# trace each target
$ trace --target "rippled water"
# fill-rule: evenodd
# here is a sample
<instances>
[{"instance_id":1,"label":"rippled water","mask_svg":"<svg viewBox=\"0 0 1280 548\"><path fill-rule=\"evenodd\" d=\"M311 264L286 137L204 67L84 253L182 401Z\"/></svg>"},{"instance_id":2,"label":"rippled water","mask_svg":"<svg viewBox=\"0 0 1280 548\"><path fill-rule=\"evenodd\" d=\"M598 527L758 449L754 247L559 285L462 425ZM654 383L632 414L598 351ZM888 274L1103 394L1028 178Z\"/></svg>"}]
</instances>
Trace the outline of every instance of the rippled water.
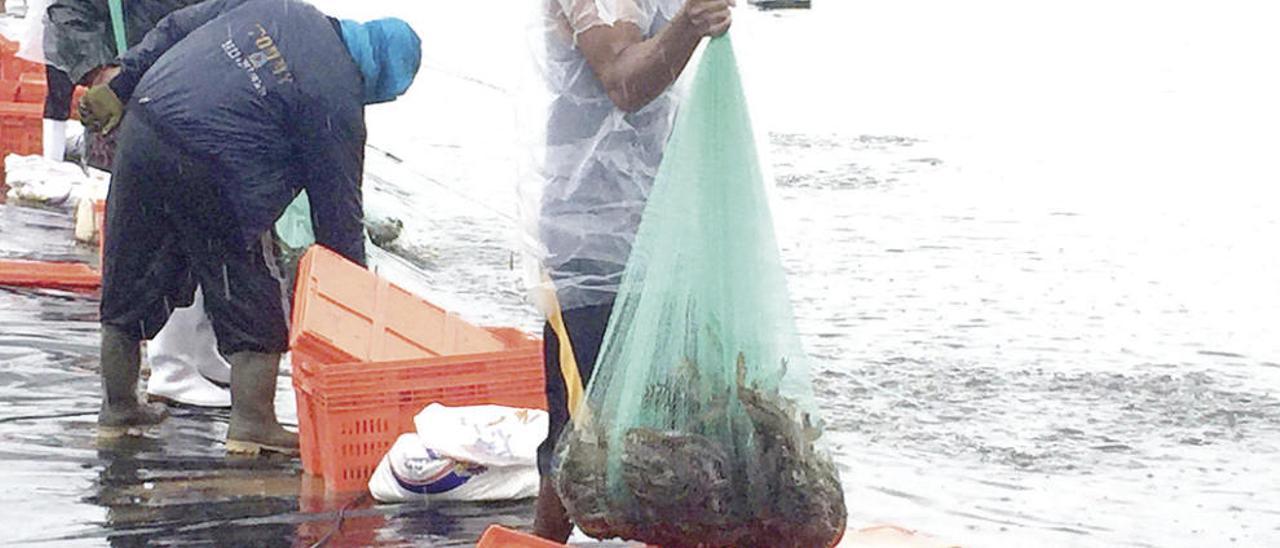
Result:
<instances>
[{"instance_id":1,"label":"rippled water","mask_svg":"<svg viewBox=\"0 0 1280 548\"><path fill-rule=\"evenodd\" d=\"M796 217L783 243L801 328L822 368L817 382L839 442L851 506L859 517L916 524L954 539L988 545L1270 545L1280 539L1280 403L1280 343L1271 332L1280 303L1274 282L1280 263L1257 235L1275 233L1276 219L1266 208L1237 210L1240 231L1212 231L1201 210L1125 213L1060 207L1034 199L996 200L965 176L944 145L898 138L816 138L788 135L775 140L782 211ZM1218 285L1202 279L1223 273Z\"/></svg>"},{"instance_id":2,"label":"rippled water","mask_svg":"<svg viewBox=\"0 0 1280 548\"><path fill-rule=\"evenodd\" d=\"M817 363L817 383L845 483L852 523L892 522L975 546L1280 546L1280 339L1274 326L1280 311L1280 222L1272 192L1276 86L1243 69L1278 44L1245 2L1165 4L1083 2L1060 14L1008 2L868 2L820 5L814 16L742 16L736 39L772 157L781 240L801 332ZM458 55L468 27L440 23L482 9L466 3L409 15L423 28L429 68L402 106L370 112L371 142L396 158L369 151L369 210L405 219L404 261L383 257L380 271L479 322L535 328L539 320L523 299L513 241L512 156L494 136L512 133L511 88L490 49ZM186 412L169 423L157 442L123 452L92 446L92 415L0 423L5 508L17 508L19 539L99 544L103 538L180 540L317 539L327 533L345 500L322 500L296 477L296 465L227 463L219 455L225 416ZM88 295L0 291L1 420L27 413L92 412L97 402L95 301ZM354 509L360 523L343 529L356 542L466 542L492 520L527 526L530 508L517 506ZM6 252L91 256L64 245L70 229L58 217L0 213L0 240ZM521 47L520 40L493 36L494 51ZM348 11L390 9L387 3L371 2Z\"/></svg>"}]
</instances>

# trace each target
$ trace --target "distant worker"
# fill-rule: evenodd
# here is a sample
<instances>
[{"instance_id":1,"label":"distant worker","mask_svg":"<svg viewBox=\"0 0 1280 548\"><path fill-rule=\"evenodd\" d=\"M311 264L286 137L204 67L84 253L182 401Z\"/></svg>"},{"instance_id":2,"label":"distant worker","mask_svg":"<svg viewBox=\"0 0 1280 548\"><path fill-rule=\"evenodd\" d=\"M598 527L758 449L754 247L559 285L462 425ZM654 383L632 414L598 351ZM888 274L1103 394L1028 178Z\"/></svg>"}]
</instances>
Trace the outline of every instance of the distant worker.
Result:
<instances>
[{"instance_id":1,"label":"distant worker","mask_svg":"<svg viewBox=\"0 0 1280 548\"><path fill-rule=\"evenodd\" d=\"M164 406L139 403L135 390L140 367L139 342L155 335L175 307L191 304L195 284L200 285L221 353L230 358L232 407L226 450L233 453L298 452L297 436L279 425L273 407L280 356L288 347L284 294L273 256L272 224L300 190L308 191L316 242L364 265L361 185L365 139L364 105L393 100L408 90L421 60L420 39L404 20L385 19L364 23L330 18L301 0L210 0L172 13L121 59L121 71L108 83L90 88L81 103L81 118L93 131L109 131L120 124L119 141L109 193L101 306L103 403L98 422L101 435L119 435L163 421Z\"/></svg>"},{"instance_id":2,"label":"distant worker","mask_svg":"<svg viewBox=\"0 0 1280 548\"><path fill-rule=\"evenodd\" d=\"M107 81L118 70L116 60L127 49L137 44L162 18L179 9L199 3L203 0L120 0L120 22L112 18L111 0L47 0L41 17L44 21L43 54L46 63L65 73L72 85L90 86ZM86 134L85 161L89 166L110 171L114 149L114 135ZM69 108L71 95L67 95L66 100Z\"/></svg>"},{"instance_id":3,"label":"distant worker","mask_svg":"<svg viewBox=\"0 0 1280 548\"><path fill-rule=\"evenodd\" d=\"M17 57L45 66L46 80L46 94L42 119L42 155L47 159L60 162L64 160L66 146L66 123L70 116L72 97L75 85L66 73L55 66L46 63L43 44L45 23L45 11L47 0L31 0L27 5L27 11L25 15L25 29L20 41Z\"/></svg>"},{"instance_id":4,"label":"distant worker","mask_svg":"<svg viewBox=\"0 0 1280 548\"><path fill-rule=\"evenodd\" d=\"M70 109L73 87L77 84L88 86L108 81L119 70L116 60L129 46L136 45L167 14L202 0L124 0L121 4L121 25L116 25L108 0L52 0L27 17L45 23L39 49L49 64L49 93L46 100L46 119L61 112L56 108ZM151 373L145 388L149 399L199 407L230 407L230 394L226 387L230 378L230 366L217 351L214 333L203 307L201 293L197 288L193 306L175 309L163 329L145 346ZM109 171L115 151L115 134L86 133L82 161L90 166ZM45 155L61 161L66 152L58 144L65 139L58 124L46 120L45 133L46 151L55 146L55 153ZM33 10L44 1L36 0L31 5ZM38 47L32 36L32 49Z\"/></svg>"},{"instance_id":5,"label":"distant worker","mask_svg":"<svg viewBox=\"0 0 1280 548\"><path fill-rule=\"evenodd\" d=\"M670 133L678 99L671 89L703 37L722 35L730 26L732 0L547 0L546 71L549 87L554 96L547 120L545 163L541 171L542 197L538 236L547 253L542 265L552 279L582 381L590 379L638 226ZM553 451L568 418L566 386L561 375L557 337L549 323L543 333L550 432L538 452L538 467L543 477L536 507L535 532L542 537L564 543L572 527L550 476Z\"/></svg>"}]
</instances>

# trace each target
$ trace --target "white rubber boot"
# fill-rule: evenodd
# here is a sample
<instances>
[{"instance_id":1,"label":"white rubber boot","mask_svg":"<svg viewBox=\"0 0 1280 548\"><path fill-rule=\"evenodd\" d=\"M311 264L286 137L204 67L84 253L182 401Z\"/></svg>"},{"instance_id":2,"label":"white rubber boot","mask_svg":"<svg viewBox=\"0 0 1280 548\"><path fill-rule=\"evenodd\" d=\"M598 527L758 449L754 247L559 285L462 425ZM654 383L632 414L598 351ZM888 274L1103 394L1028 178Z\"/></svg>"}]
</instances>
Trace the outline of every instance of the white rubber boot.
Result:
<instances>
[{"instance_id":1,"label":"white rubber boot","mask_svg":"<svg viewBox=\"0 0 1280 548\"><path fill-rule=\"evenodd\" d=\"M231 407L230 390L211 381L230 383L230 364L217 352L217 344L211 323L206 316L201 292L197 288L192 306L174 310L168 321L154 339L147 344L147 355L152 368L147 387L149 399L203 407Z\"/></svg>"},{"instance_id":2,"label":"white rubber boot","mask_svg":"<svg viewBox=\"0 0 1280 548\"><path fill-rule=\"evenodd\" d=\"M66 146L66 121L47 119L43 119L43 157L50 160L58 162L64 162Z\"/></svg>"},{"instance_id":3,"label":"white rubber boot","mask_svg":"<svg viewBox=\"0 0 1280 548\"><path fill-rule=\"evenodd\" d=\"M192 358L202 376L225 387L230 385L231 379L231 366L227 359L218 351L216 339L212 323L204 309L203 298L201 289L197 288L191 310L198 310L199 314L192 314L195 321L192 332L196 338L210 343L190 347Z\"/></svg>"},{"instance_id":4,"label":"white rubber boot","mask_svg":"<svg viewBox=\"0 0 1280 548\"><path fill-rule=\"evenodd\" d=\"M202 376L194 365L182 361L152 361L150 377L147 386L147 393L149 401L161 401L192 406L216 408L227 408L231 405L230 391L214 383Z\"/></svg>"}]
</instances>

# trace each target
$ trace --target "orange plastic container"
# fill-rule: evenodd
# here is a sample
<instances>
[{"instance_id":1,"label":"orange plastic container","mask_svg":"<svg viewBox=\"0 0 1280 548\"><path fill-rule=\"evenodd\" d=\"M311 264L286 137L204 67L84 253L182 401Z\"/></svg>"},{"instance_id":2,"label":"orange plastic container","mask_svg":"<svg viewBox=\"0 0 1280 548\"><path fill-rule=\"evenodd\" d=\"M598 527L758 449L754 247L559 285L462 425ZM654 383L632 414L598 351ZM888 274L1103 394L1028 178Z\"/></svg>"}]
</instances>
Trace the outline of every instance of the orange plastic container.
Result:
<instances>
[{"instance_id":1,"label":"orange plastic container","mask_svg":"<svg viewBox=\"0 0 1280 548\"><path fill-rule=\"evenodd\" d=\"M36 68L40 68L37 64L15 57L19 47L19 43L0 37L0 81L17 81L20 75L24 73L33 71L33 64Z\"/></svg>"},{"instance_id":2,"label":"orange plastic container","mask_svg":"<svg viewBox=\"0 0 1280 548\"><path fill-rule=\"evenodd\" d=\"M100 275L87 265L79 263L47 262L39 261L0 259L0 285L30 287L77 289L95 289L101 285Z\"/></svg>"},{"instance_id":3,"label":"orange plastic container","mask_svg":"<svg viewBox=\"0 0 1280 548\"><path fill-rule=\"evenodd\" d=\"M358 361L376 361L504 350L510 342L490 330L475 326L320 246L314 246L300 261L291 335L291 342L296 364L305 369L315 364L328 364Z\"/></svg>"},{"instance_id":4,"label":"orange plastic container","mask_svg":"<svg viewBox=\"0 0 1280 548\"><path fill-rule=\"evenodd\" d=\"M40 104L8 102L0 101L0 170L4 155L12 153L25 155L34 154L39 154L42 149L42 131L41 122L44 108Z\"/></svg>"},{"instance_id":5,"label":"orange plastic container","mask_svg":"<svg viewBox=\"0 0 1280 548\"><path fill-rule=\"evenodd\" d=\"M516 531L497 525L490 525L476 544L476 548L563 548L567 545L552 542L529 534Z\"/></svg>"},{"instance_id":6,"label":"orange plastic container","mask_svg":"<svg viewBox=\"0 0 1280 548\"><path fill-rule=\"evenodd\" d=\"M47 93L47 83L45 74L41 73L24 73L19 76L18 83L13 101L21 103L36 103L43 104Z\"/></svg>"},{"instance_id":7,"label":"orange plastic container","mask_svg":"<svg viewBox=\"0 0 1280 548\"><path fill-rule=\"evenodd\" d=\"M43 103L48 92L44 66L15 56L20 44L0 37L0 175L3 171L2 158L11 153L27 155L40 153L42 146L42 131ZM76 105L85 88L79 87L73 95L72 106ZM72 108L72 118L78 118L77 108Z\"/></svg>"},{"instance_id":8,"label":"orange plastic container","mask_svg":"<svg viewBox=\"0 0 1280 548\"><path fill-rule=\"evenodd\" d=\"M18 42L8 40L0 37L0 81L15 83L21 82L25 79L31 82L38 82L42 88L45 84L45 66L23 59L16 56L19 46ZM0 95L0 100L7 101L16 101L16 97L9 95ZM40 94L40 102L43 102L43 94Z\"/></svg>"},{"instance_id":9,"label":"orange plastic container","mask_svg":"<svg viewBox=\"0 0 1280 548\"><path fill-rule=\"evenodd\" d=\"M94 221L96 229L99 254L99 268L100 270L104 267L105 231L106 200L93 200L93 207Z\"/></svg>"},{"instance_id":10,"label":"orange plastic container","mask_svg":"<svg viewBox=\"0 0 1280 548\"><path fill-rule=\"evenodd\" d=\"M381 457L401 433L413 431L413 417L433 401L452 406L492 404L545 409L541 342L511 328L485 328L474 326L320 246L313 246L300 262L292 328L293 384L297 395L300 444L304 469L309 473L323 476L328 490L350 491L363 489Z\"/></svg>"},{"instance_id":11,"label":"orange plastic container","mask_svg":"<svg viewBox=\"0 0 1280 548\"><path fill-rule=\"evenodd\" d=\"M328 490L344 492L364 489L375 467L400 434L414 431L413 419L429 402L457 406L492 404L529 408L546 408L540 344L529 347L499 352L384 362L359 362L323 368L317 375L295 370L293 381L298 404L300 442L304 467L309 473L323 476Z\"/></svg>"}]
</instances>

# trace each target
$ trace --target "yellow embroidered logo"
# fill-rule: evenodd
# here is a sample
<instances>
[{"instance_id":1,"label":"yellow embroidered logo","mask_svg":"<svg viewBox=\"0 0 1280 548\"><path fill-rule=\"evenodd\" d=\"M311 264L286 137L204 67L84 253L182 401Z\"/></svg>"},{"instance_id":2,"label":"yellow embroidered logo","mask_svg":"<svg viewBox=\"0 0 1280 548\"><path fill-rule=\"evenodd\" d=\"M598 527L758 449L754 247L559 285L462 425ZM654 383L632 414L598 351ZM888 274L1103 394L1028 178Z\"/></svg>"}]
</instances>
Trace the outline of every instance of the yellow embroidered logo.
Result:
<instances>
[{"instance_id":1,"label":"yellow embroidered logo","mask_svg":"<svg viewBox=\"0 0 1280 548\"><path fill-rule=\"evenodd\" d=\"M293 81L293 76L286 61L280 52L274 40L262 25L257 25L258 35L254 41L258 51L252 54L250 58L255 67L260 67L269 63L271 72L277 79L277 83L281 84Z\"/></svg>"},{"instance_id":2,"label":"yellow embroidered logo","mask_svg":"<svg viewBox=\"0 0 1280 548\"><path fill-rule=\"evenodd\" d=\"M294 78L284 57L278 47L274 39L263 25L255 24L254 29L247 32L247 36L253 40L254 51L246 56L241 48L230 38L221 44L222 49L233 63L245 71L256 93L260 96L266 96L267 90L264 84L263 76L259 74L259 70L265 67L274 78L274 83L278 85L293 82Z\"/></svg>"}]
</instances>

